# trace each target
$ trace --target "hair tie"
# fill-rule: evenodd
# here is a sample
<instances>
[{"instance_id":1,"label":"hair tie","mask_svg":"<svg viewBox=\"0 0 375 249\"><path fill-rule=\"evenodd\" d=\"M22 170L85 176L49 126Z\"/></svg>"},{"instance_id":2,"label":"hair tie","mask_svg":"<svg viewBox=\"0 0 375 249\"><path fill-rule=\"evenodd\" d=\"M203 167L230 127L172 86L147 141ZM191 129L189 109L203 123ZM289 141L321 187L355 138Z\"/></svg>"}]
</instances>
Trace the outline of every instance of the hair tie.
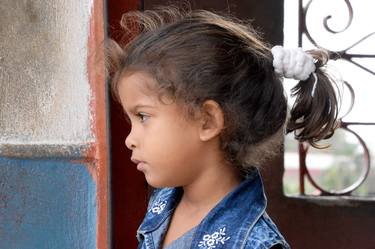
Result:
<instances>
[{"instance_id":1,"label":"hair tie","mask_svg":"<svg viewBox=\"0 0 375 249\"><path fill-rule=\"evenodd\" d=\"M273 57L273 64L275 72L287 78L292 78L296 80L303 80L301 81L307 80L313 73L314 80L314 84L311 92L311 96L315 95L314 94L317 82L317 76L315 72L316 68L315 66L314 59L311 55L303 51L302 48L292 49L286 49L281 46L277 45L272 48L271 50Z\"/></svg>"},{"instance_id":2,"label":"hair tie","mask_svg":"<svg viewBox=\"0 0 375 249\"><path fill-rule=\"evenodd\" d=\"M315 92L316 87L318 79L316 74L314 71L312 74L313 78L314 76L314 80L313 87L311 93L311 97L313 97Z\"/></svg>"}]
</instances>

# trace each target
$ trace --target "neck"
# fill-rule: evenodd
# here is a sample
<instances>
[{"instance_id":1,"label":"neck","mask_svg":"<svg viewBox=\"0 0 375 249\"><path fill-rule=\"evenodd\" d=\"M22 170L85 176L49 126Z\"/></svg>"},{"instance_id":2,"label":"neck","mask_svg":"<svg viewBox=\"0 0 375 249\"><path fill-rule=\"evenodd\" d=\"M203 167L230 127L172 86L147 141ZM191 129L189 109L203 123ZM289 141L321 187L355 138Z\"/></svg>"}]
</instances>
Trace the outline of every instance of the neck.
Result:
<instances>
[{"instance_id":1,"label":"neck","mask_svg":"<svg viewBox=\"0 0 375 249\"><path fill-rule=\"evenodd\" d=\"M193 182L188 185L183 186L184 192L180 202L181 207L194 212L204 212L206 213L214 207L218 203L229 193L240 184L241 180L240 174L239 174L237 169L232 165L219 161L214 160L211 162L206 162L206 167L208 163L210 166Z\"/></svg>"}]
</instances>

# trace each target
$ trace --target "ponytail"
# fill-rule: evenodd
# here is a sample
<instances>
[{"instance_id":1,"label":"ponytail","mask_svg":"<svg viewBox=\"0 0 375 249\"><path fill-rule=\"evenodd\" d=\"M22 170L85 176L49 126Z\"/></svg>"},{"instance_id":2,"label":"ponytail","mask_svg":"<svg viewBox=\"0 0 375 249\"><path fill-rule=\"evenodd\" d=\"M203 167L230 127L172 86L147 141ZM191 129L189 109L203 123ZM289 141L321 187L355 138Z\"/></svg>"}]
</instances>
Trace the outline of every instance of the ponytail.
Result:
<instances>
[{"instance_id":1,"label":"ponytail","mask_svg":"<svg viewBox=\"0 0 375 249\"><path fill-rule=\"evenodd\" d=\"M326 73L324 67L329 59L329 54L324 50L311 50L306 52L311 55L315 62L315 72L311 73L309 77L305 80L301 80L292 90L292 96L297 98L290 112L290 117L287 123L286 131L287 133L294 132L295 138L301 142L307 142L314 147L319 148L318 141L329 138L333 135L335 128L337 128L338 100L335 87L337 87L334 80Z\"/></svg>"},{"instance_id":2,"label":"ponytail","mask_svg":"<svg viewBox=\"0 0 375 249\"><path fill-rule=\"evenodd\" d=\"M338 105L338 99L336 95L335 82L326 72L324 68L329 59L329 55L327 51L318 49L305 52L300 48L294 49L286 49L281 46L274 46L271 50L273 57L273 65L276 73L287 78L292 78L300 81L292 90L292 95L296 100L291 110L289 119L286 126L286 133L294 132L295 138L301 142L307 142L314 147L319 148L317 142L323 139L326 139L332 136L337 125Z\"/></svg>"}]
</instances>

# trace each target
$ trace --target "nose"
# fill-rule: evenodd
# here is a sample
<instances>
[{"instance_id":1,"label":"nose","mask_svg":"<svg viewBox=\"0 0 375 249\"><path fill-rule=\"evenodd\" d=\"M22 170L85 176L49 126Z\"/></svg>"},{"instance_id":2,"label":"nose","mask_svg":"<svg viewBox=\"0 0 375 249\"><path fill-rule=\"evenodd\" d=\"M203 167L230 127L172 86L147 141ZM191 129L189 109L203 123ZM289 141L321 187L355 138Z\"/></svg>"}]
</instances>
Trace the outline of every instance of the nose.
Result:
<instances>
[{"instance_id":1,"label":"nose","mask_svg":"<svg viewBox=\"0 0 375 249\"><path fill-rule=\"evenodd\" d=\"M125 140L125 144L128 149L132 150L136 148L136 145L133 134L132 133L131 131L128 136L127 136Z\"/></svg>"}]
</instances>

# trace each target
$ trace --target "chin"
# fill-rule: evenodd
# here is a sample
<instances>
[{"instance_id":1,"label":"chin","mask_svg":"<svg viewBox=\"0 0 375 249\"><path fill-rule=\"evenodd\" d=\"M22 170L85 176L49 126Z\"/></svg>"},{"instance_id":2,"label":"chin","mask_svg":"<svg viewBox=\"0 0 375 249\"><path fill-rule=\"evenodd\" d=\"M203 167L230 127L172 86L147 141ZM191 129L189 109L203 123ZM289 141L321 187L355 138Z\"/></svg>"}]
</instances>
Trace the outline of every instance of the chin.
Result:
<instances>
[{"instance_id":1,"label":"chin","mask_svg":"<svg viewBox=\"0 0 375 249\"><path fill-rule=\"evenodd\" d=\"M160 180L153 179L146 176L146 180L149 185L154 188L160 188L175 187L180 186L171 182Z\"/></svg>"}]
</instances>

